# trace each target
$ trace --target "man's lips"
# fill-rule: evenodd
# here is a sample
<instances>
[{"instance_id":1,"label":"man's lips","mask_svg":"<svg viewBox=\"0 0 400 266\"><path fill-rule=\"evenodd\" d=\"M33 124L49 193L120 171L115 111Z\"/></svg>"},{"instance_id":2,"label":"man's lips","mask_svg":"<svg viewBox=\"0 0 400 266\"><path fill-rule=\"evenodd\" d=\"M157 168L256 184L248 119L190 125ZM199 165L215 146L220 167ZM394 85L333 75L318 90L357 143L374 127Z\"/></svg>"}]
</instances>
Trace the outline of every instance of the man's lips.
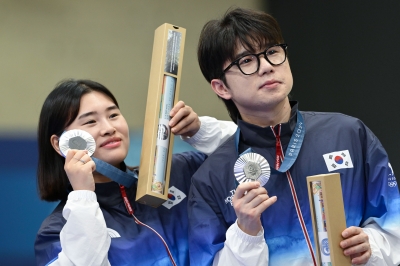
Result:
<instances>
[{"instance_id":1,"label":"man's lips","mask_svg":"<svg viewBox=\"0 0 400 266\"><path fill-rule=\"evenodd\" d=\"M281 83L280 81L274 80L269 80L267 81L260 86L260 88L271 88L275 87Z\"/></svg>"}]
</instances>

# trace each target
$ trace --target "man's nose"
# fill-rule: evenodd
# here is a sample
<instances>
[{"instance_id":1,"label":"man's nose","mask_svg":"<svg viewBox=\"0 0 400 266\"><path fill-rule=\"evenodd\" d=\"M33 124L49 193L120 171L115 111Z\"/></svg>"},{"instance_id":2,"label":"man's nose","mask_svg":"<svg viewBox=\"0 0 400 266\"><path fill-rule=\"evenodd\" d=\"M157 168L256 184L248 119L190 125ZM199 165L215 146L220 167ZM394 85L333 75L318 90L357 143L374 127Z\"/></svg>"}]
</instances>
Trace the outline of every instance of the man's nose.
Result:
<instances>
[{"instance_id":1,"label":"man's nose","mask_svg":"<svg viewBox=\"0 0 400 266\"><path fill-rule=\"evenodd\" d=\"M266 53L264 53L259 55L259 64L260 62L259 70L259 74L267 73L272 71L273 69L273 65L267 60Z\"/></svg>"}]
</instances>

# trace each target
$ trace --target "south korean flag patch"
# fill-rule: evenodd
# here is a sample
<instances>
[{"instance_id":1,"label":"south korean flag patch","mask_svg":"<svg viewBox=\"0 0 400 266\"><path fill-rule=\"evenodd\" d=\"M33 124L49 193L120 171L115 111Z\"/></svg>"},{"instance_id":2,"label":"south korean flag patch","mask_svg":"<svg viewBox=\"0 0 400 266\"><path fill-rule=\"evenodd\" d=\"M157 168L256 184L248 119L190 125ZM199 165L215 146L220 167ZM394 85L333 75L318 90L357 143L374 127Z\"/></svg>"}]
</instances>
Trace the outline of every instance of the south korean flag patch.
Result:
<instances>
[{"instance_id":1,"label":"south korean flag patch","mask_svg":"<svg viewBox=\"0 0 400 266\"><path fill-rule=\"evenodd\" d=\"M323 155L325 162L329 172L331 172L335 170L347 168L353 168L353 165L350 154L348 150L345 150L341 151L337 151Z\"/></svg>"},{"instance_id":2,"label":"south korean flag patch","mask_svg":"<svg viewBox=\"0 0 400 266\"><path fill-rule=\"evenodd\" d=\"M162 204L165 207L169 209L170 209L174 206L180 203L186 196L183 192L176 188L176 187L173 186L169 188L168 193L168 200Z\"/></svg>"}]
</instances>

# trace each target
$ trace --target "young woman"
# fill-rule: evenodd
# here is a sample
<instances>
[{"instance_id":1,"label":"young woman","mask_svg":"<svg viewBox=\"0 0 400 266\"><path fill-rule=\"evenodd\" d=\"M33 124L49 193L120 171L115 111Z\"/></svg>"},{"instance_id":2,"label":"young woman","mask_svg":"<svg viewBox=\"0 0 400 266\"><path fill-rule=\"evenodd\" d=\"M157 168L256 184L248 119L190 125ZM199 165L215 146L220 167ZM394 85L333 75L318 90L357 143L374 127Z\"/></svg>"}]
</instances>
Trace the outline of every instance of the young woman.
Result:
<instances>
[{"instance_id":1,"label":"young woman","mask_svg":"<svg viewBox=\"0 0 400 266\"><path fill-rule=\"evenodd\" d=\"M41 110L38 128L39 157L37 178L40 196L45 201L61 201L53 212L45 219L38 232L35 244L35 252L38 265L171 265L188 265L187 214L187 196L191 177L205 158L205 154L192 152L173 155L170 179L171 196L170 207L162 206L155 208L140 204L135 201L136 183L129 187L121 186L110 177L100 174L96 169L97 165L85 150L69 150L64 158L59 145L60 137L63 133L73 129L82 129L94 137L96 147L93 157L118 171L134 176L137 169L127 167L124 162L129 149L129 135L128 126L120 110L116 99L107 88L96 82L88 80L69 80L59 83L46 99ZM200 121L191 108L180 102L172 109L173 117L171 124L173 133L191 136L199 130ZM127 211L127 207L124 203L124 195L133 210L133 215Z\"/></svg>"}]
</instances>

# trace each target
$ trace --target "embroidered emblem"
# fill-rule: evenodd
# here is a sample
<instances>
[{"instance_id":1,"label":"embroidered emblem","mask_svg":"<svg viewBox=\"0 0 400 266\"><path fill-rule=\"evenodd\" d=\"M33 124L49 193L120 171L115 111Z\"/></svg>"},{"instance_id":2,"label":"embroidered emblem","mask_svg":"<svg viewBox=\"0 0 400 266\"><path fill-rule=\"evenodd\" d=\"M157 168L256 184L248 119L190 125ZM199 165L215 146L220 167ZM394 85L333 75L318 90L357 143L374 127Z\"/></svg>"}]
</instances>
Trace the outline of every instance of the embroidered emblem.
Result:
<instances>
[{"instance_id":1,"label":"embroidered emblem","mask_svg":"<svg viewBox=\"0 0 400 266\"><path fill-rule=\"evenodd\" d=\"M183 192L176 188L176 187L173 186L169 188L168 193L168 200L162 204L165 207L169 209L170 209L174 206L180 203L186 196Z\"/></svg>"},{"instance_id":2,"label":"embroidered emblem","mask_svg":"<svg viewBox=\"0 0 400 266\"><path fill-rule=\"evenodd\" d=\"M350 154L348 150L345 150L341 151L337 151L330 153L322 155L324 159L329 172L331 172L340 169L349 168L353 168L353 165Z\"/></svg>"},{"instance_id":3,"label":"embroidered emblem","mask_svg":"<svg viewBox=\"0 0 400 266\"><path fill-rule=\"evenodd\" d=\"M225 204L229 204L228 203L232 206L233 206L232 201L233 195L235 194L235 190L231 190L230 193L230 195L226 197L225 202Z\"/></svg>"},{"instance_id":4,"label":"embroidered emblem","mask_svg":"<svg viewBox=\"0 0 400 266\"><path fill-rule=\"evenodd\" d=\"M388 186L391 187L396 187L397 185L397 181L395 176L394 173L393 169L390 163L388 163L389 168L391 169L391 173L388 176Z\"/></svg>"}]
</instances>

